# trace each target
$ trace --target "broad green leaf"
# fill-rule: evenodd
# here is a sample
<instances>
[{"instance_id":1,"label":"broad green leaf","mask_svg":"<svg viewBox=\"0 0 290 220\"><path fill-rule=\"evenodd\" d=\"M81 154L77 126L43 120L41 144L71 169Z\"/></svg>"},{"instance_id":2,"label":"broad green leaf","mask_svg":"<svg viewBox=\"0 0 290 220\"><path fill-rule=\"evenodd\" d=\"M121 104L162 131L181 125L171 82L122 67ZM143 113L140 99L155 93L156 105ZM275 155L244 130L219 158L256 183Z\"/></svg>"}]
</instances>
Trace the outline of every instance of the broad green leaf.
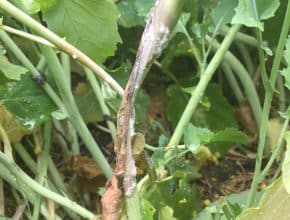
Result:
<instances>
[{"instance_id":1,"label":"broad green leaf","mask_svg":"<svg viewBox=\"0 0 290 220\"><path fill-rule=\"evenodd\" d=\"M52 101L40 86L35 83L31 78L25 75L22 75L21 80L16 83L12 85L8 86L6 91L3 91L5 95L1 100L5 106L10 112L16 116L16 119L22 127L28 130L31 130L47 120L52 112L56 110L56 107Z\"/></svg>"},{"instance_id":2,"label":"broad green leaf","mask_svg":"<svg viewBox=\"0 0 290 220\"><path fill-rule=\"evenodd\" d=\"M214 134L210 141L213 142L230 142L234 143L245 144L247 140L247 136L242 132L240 131L236 128L225 128L227 129L218 132Z\"/></svg>"},{"instance_id":3,"label":"broad green leaf","mask_svg":"<svg viewBox=\"0 0 290 220\"><path fill-rule=\"evenodd\" d=\"M284 137L286 141L286 148L285 157L282 166L282 180L285 188L289 195L290 193L290 160L290 131L289 131L285 133Z\"/></svg>"},{"instance_id":4,"label":"broad green leaf","mask_svg":"<svg viewBox=\"0 0 290 220\"><path fill-rule=\"evenodd\" d=\"M103 62L108 57L113 55L116 48L116 44L121 41L117 27L117 22L119 14L117 9L113 2L108 0L60 0L49 10L43 13L43 18L47 23L48 27L62 37L65 37L67 41L74 45L98 62Z\"/></svg>"},{"instance_id":5,"label":"broad green leaf","mask_svg":"<svg viewBox=\"0 0 290 220\"><path fill-rule=\"evenodd\" d=\"M116 4L119 11L121 15L119 20L119 24L127 28L128 28L144 24L144 18L140 17L137 13L137 10L135 6L135 0L128 0L124 1L120 1Z\"/></svg>"},{"instance_id":6,"label":"broad green leaf","mask_svg":"<svg viewBox=\"0 0 290 220\"><path fill-rule=\"evenodd\" d=\"M26 12L29 14L35 14L39 12L40 10L40 6L37 0L11 0L17 7Z\"/></svg>"},{"instance_id":7,"label":"broad green leaf","mask_svg":"<svg viewBox=\"0 0 290 220\"><path fill-rule=\"evenodd\" d=\"M285 81L285 85L290 91L290 67L286 67L288 68L284 68L281 72L281 75L284 76Z\"/></svg>"},{"instance_id":8,"label":"broad green leaf","mask_svg":"<svg viewBox=\"0 0 290 220\"><path fill-rule=\"evenodd\" d=\"M78 83L78 84L74 90L74 95L81 114L83 118L86 123L99 122L103 120L103 115L98 102L94 93L91 87L86 83Z\"/></svg>"},{"instance_id":9,"label":"broad green leaf","mask_svg":"<svg viewBox=\"0 0 290 220\"><path fill-rule=\"evenodd\" d=\"M197 152L200 145L203 144L210 142L211 139L214 135L211 131L205 128L196 127L190 123L191 124L188 124L184 132L184 141L185 145L191 152L195 153Z\"/></svg>"},{"instance_id":10,"label":"broad green leaf","mask_svg":"<svg viewBox=\"0 0 290 220\"><path fill-rule=\"evenodd\" d=\"M141 203L142 207L142 216L143 218L141 219L148 220L153 220L154 214L156 211L156 210L149 201L148 201L144 199L143 198Z\"/></svg>"},{"instance_id":11,"label":"broad green leaf","mask_svg":"<svg viewBox=\"0 0 290 220\"><path fill-rule=\"evenodd\" d=\"M256 8L254 5L252 0L239 0L239 4L235 10L235 14L232 20L232 23L236 24L234 23L242 24L249 27L256 27L260 29L262 32L264 29L263 23L262 21L267 19L273 17L275 12L278 8L280 3L279 4L279 0L259 0L255 1L256 3Z\"/></svg>"},{"instance_id":12,"label":"broad green leaf","mask_svg":"<svg viewBox=\"0 0 290 220\"><path fill-rule=\"evenodd\" d=\"M230 23L234 15L234 9L238 4L238 0L220 0L218 4L213 10L211 14L213 22L216 28L219 27L221 27L226 24Z\"/></svg>"},{"instance_id":13,"label":"broad green leaf","mask_svg":"<svg viewBox=\"0 0 290 220\"><path fill-rule=\"evenodd\" d=\"M22 74L24 74L28 72L29 71L25 68L21 66L10 63L10 62L3 59L0 59L0 72L4 74L7 79L14 80L20 80Z\"/></svg>"},{"instance_id":14,"label":"broad green leaf","mask_svg":"<svg viewBox=\"0 0 290 220\"><path fill-rule=\"evenodd\" d=\"M48 10L56 4L57 0L36 0L40 5L41 10L44 12Z\"/></svg>"},{"instance_id":15,"label":"broad green leaf","mask_svg":"<svg viewBox=\"0 0 290 220\"><path fill-rule=\"evenodd\" d=\"M289 220L290 218L290 194L288 194L282 182L282 178L280 177L268 187L265 191L263 196L262 197L258 207L254 208L248 208L243 211L237 218L237 220L271 220L275 219L284 220Z\"/></svg>"}]
</instances>

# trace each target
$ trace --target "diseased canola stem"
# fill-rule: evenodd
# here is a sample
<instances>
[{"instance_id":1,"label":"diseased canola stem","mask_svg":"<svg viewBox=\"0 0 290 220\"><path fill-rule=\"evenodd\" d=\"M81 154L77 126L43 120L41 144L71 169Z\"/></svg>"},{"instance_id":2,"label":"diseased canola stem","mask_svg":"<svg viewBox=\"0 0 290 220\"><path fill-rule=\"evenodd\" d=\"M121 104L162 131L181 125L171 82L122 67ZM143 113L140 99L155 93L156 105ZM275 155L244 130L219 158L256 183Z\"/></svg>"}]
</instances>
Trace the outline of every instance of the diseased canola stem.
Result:
<instances>
[{"instance_id":1,"label":"diseased canola stem","mask_svg":"<svg viewBox=\"0 0 290 220\"><path fill-rule=\"evenodd\" d=\"M128 82L124 94L118 116L117 135L118 136L117 143L117 148L119 151L117 158L117 166L115 172L116 176L124 175L123 183L125 195L128 196L132 195L136 186L136 182L135 178L136 174L136 169L134 160L132 154L131 138L134 134L134 123L135 119L134 114L134 106L136 95L154 60L161 54L162 50L168 41L171 31L176 24L181 13L183 5L183 0L158 0L151 12L146 24L139 46L136 59Z\"/></svg>"}]
</instances>

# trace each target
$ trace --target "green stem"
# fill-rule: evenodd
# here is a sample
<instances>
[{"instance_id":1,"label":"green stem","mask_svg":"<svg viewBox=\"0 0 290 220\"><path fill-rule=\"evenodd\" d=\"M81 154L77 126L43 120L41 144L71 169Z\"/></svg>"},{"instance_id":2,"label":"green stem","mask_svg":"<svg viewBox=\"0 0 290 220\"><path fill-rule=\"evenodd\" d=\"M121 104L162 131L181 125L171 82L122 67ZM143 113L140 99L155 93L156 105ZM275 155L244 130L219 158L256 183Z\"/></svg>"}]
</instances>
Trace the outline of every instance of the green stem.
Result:
<instances>
[{"instance_id":1,"label":"green stem","mask_svg":"<svg viewBox=\"0 0 290 220\"><path fill-rule=\"evenodd\" d=\"M41 46L41 50L43 54L46 58L48 66L50 72L54 78L66 108L68 115L69 119L74 127L78 132L80 136L86 145L87 149L89 150L93 157L96 161L107 178L111 177L113 173L111 167L102 153L99 147L90 133L80 114L69 86L65 77L65 75L58 59L54 51L50 48Z\"/></svg>"},{"instance_id":2,"label":"green stem","mask_svg":"<svg viewBox=\"0 0 290 220\"><path fill-rule=\"evenodd\" d=\"M99 103L102 113L109 116L111 115L110 111L106 104L100 87L99 84L92 71L86 68L85 67L85 72L88 79ZM116 144L117 138L116 132L116 128L115 124L111 121L107 121L107 125L110 131L114 144Z\"/></svg>"},{"instance_id":3,"label":"green stem","mask_svg":"<svg viewBox=\"0 0 290 220\"><path fill-rule=\"evenodd\" d=\"M0 163L4 165L17 179L19 181L21 181L25 184L35 192L54 201L59 204L63 206L68 208L81 216L85 218L91 219L95 217L95 215L86 209L74 202L60 195L49 190L38 183L32 179L26 174L13 162L9 160L6 156L6 155L1 152L0 153Z\"/></svg>"},{"instance_id":4,"label":"green stem","mask_svg":"<svg viewBox=\"0 0 290 220\"><path fill-rule=\"evenodd\" d=\"M7 32L17 36L22 37L31 41L43 44L44 45L51 47L55 47L55 46L45 39L41 37L31 34L28 33L5 25L1 25L0 28Z\"/></svg>"},{"instance_id":5,"label":"green stem","mask_svg":"<svg viewBox=\"0 0 290 220\"><path fill-rule=\"evenodd\" d=\"M256 48L258 44L256 38L248 35L244 33L240 32L236 32L238 33L235 36L235 40L237 40L248 45ZM231 29L227 26L225 26L221 29L221 33L226 36L229 33L227 32Z\"/></svg>"},{"instance_id":6,"label":"green stem","mask_svg":"<svg viewBox=\"0 0 290 220\"><path fill-rule=\"evenodd\" d=\"M62 52L61 53L61 57L60 55L62 65L63 71L66 76L65 78L67 79L67 82L70 87L71 87L71 73L70 62L70 58L66 53Z\"/></svg>"},{"instance_id":7,"label":"green stem","mask_svg":"<svg viewBox=\"0 0 290 220\"><path fill-rule=\"evenodd\" d=\"M49 157L48 162L48 168L49 174L51 178L53 183L54 183L58 190L60 192L68 194L67 191L67 190L60 174L53 161L51 158L52 157Z\"/></svg>"},{"instance_id":8,"label":"green stem","mask_svg":"<svg viewBox=\"0 0 290 220\"><path fill-rule=\"evenodd\" d=\"M179 121L171 139L168 145L170 147L172 147L178 144L183 134L185 127L189 122L195 110L203 95L208 84L211 79L217 68L221 62L226 52L230 46L233 40L236 33L239 29L241 25L233 25L228 34L225 38L221 46L217 51L203 74L201 75L200 80L198 84L193 92L189 101Z\"/></svg>"},{"instance_id":9,"label":"green stem","mask_svg":"<svg viewBox=\"0 0 290 220\"><path fill-rule=\"evenodd\" d=\"M50 151L51 139L51 121L49 121L45 124L44 131L44 143L42 151L38 161L39 165L39 168L37 178L36 176L38 183L43 186L47 176L48 160ZM38 220L39 218L41 204L42 198L40 195L38 195L34 203L34 208L33 213L32 220Z\"/></svg>"},{"instance_id":10,"label":"green stem","mask_svg":"<svg viewBox=\"0 0 290 220\"><path fill-rule=\"evenodd\" d=\"M260 128L261 122L261 113L262 111L258 95L252 80L244 67L241 63L232 53L228 51L225 55L224 58L226 61L231 67L239 78L243 86L253 112L258 125ZM212 45L215 50L218 50L220 47L219 43L215 40L208 38L208 42Z\"/></svg>"},{"instance_id":11,"label":"green stem","mask_svg":"<svg viewBox=\"0 0 290 220\"><path fill-rule=\"evenodd\" d=\"M245 45L240 42L237 42L236 44L239 51L244 61L247 68L247 72L248 71L250 75L253 75L255 70L251 57L250 53L249 53L248 49Z\"/></svg>"},{"instance_id":12,"label":"green stem","mask_svg":"<svg viewBox=\"0 0 290 220\"><path fill-rule=\"evenodd\" d=\"M231 88L232 89L235 96L239 104L241 104L245 99L238 83L235 77L234 76L232 69L229 64L228 65L225 61L222 65L223 71L224 72L227 79Z\"/></svg>"},{"instance_id":13,"label":"green stem","mask_svg":"<svg viewBox=\"0 0 290 220\"><path fill-rule=\"evenodd\" d=\"M273 94L274 90L266 90L262 115L261 128L259 134L258 148L256 158L256 162L254 175L247 203L247 207L251 207L253 203L255 198L258 185L262 162L263 152L264 152L266 135L267 131L268 121L270 110ZM284 47L286 42L289 29L290 25L290 1L288 1L287 8L279 40L270 75L270 84L272 88L275 88L275 85L279 70L280 65L284 50Z\"/></svg>"},{"instance_id":14,"label":"green stem","mask_svg":"<svg viewBox=\"0 0 290 220\"><path fill-rule=\"evenodd\" d=\"M40 74L36 68L34 66L28 59L20 49L15 43L9 36L7 33L2 30L0 30L0 38L7 46L12 52L17 59L28 69L30 74L33 76L35 76L40 75ZM43 87L46 92L54 102L60 109L61 111L65 112L64 109L63 104L60 99L51 87L46 83L43 86Z\"/></svg>"},{"instance_id":15,"label":"green stem","mask_svg":"<svg viewBox=\"0 0 290 220\"><path fill-rule=\"evenodd\" d=\"M27 167L29 168L31 172L36 173L36 164L34 160L26 150L23 145L19 142L18 142L13 145L13 148L21 158L24 162Z\"/></svg>"},{"instance_id":16,"label":"green stem","mask_svg":"<svg viewBox=\"0 0 290 220\"><path fill-rule=\"evenodd\" d=\"M90 58L82 52L54 33L39 23L31 17L24 12L20 10L12 4L6 0L0 0L0 8L9 14L14 18L18 20L49 41L60 49L64 51L83 64L94 71L94 72L111 86L119 95L123 95L123 88L107 73L98 65Z\"/></svg>"}]
</instances>

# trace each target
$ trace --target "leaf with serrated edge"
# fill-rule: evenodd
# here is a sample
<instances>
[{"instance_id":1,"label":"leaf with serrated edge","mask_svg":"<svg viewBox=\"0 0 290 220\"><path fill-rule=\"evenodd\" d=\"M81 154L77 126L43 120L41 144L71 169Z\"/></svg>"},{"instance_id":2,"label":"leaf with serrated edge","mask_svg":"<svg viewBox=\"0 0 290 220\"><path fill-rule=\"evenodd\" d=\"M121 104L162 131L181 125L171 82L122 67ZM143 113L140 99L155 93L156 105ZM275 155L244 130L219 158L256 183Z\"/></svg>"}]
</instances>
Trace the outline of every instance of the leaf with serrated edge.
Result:
<instances>
[{"instance_id":1,"label":"leaf with serrated edge","mask_svg":"<svg viewBox=\"0 0 290 220\"><path fill-rule=\"evenodd\" d=\"M29 71L25 68L21 66L13 64L8 61L3 60L5 59L0 59L0 71L4 74L6 78L13 80L20 80L22 74L24 74L28 72Z\"/></svg>"}]
</instances>

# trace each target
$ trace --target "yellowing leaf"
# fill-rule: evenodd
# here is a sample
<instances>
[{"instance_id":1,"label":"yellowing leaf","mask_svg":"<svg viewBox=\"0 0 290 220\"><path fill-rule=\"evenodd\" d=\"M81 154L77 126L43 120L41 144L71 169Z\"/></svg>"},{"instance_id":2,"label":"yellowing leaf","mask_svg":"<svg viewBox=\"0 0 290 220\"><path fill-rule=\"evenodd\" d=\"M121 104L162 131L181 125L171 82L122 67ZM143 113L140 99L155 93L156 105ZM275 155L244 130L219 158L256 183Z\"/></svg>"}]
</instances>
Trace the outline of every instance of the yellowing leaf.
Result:
<instances>
[{"instance_id":1,"label":"yellowing leaf","mask_svg":"<svg viewBox=\"0 0 290 220\"><path fill-rule=\"evenodd\" d=\"M288 194L290 194L290 161L290 131L287 131L285 135L285 139L287 144L287 148L285 153L285 157L282 166L282 180Z\"/></svg>"},{"instance_id":2,"label":"yellowing leaf","mask_svg":"<svg viewBox=\"0 0 290 220\"><path fill-rule=\"evenodd\" d=\"M25 134L26 134L22 128L20 127L15 119L15 117L9 112L7 110L3 105L0 105L0 123L3 127L7 134L10 141L11 142L16 142L20 141ZM1 136L0 138L1 140Z\"/></svg>"},{"instance_id":3,"label":"yellowing leaf","mask_svg":"<svg viewBox=\"0 0 290 220\"><path fill-rule=\"evenodd\" d=\"M290 218L290 196L287 192L282 182L282 178L281 177L278 179L267 188L262 198L258 207L256 208L249 208L244 210L237 218L237 220L289 220Z\"/></svg>"}]
</instances>

